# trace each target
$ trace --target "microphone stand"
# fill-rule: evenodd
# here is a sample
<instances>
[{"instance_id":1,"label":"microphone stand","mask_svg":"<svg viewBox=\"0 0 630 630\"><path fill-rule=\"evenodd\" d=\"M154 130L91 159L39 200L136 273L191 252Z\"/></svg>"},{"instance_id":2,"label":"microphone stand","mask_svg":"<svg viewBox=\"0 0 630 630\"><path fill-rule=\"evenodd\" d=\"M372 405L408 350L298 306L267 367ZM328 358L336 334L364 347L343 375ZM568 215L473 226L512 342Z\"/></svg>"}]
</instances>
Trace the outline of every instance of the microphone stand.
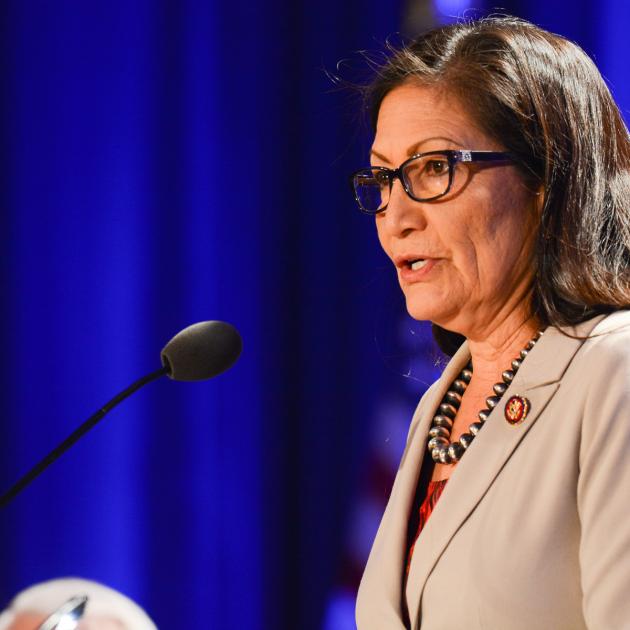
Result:
<instances>
[{"instance_id":1,"label":"microphone stand","mask_svg":"<svg viewBox=\"0 0 630 630\"><path fill-rule=\"evenodd\" d=\"M19 479L7 492L0 497L0 509L5 507L31 482L85 434L95 426L104 416L121 402L143 386L170 372L170 366L167 365L139 379L117 395L76 429L62 442L33 468Z\"/></svg>"}]
</instances>

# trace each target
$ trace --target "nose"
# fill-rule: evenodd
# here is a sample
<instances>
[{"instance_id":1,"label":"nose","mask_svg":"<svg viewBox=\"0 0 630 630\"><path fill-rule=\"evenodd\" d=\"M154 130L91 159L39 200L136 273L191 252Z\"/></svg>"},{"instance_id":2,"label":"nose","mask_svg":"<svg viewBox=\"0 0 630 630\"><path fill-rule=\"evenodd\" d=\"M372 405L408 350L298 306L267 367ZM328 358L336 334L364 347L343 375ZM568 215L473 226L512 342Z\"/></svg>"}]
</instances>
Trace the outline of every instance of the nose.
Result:
<instances>
[{"instance_id":1,"label":"nose","mask_svg":"<svg viewBox=\"0 0 630 630\"><path fill-rule=\"evenodd\" d=\"M392 184L389 200L386 209L377 215L377 224L380 231L390 237L404 237L413 231L425 229L426 223L425 204L414 200L409 197L399 179L395 179Z\"/></svg>"}]
</instances>

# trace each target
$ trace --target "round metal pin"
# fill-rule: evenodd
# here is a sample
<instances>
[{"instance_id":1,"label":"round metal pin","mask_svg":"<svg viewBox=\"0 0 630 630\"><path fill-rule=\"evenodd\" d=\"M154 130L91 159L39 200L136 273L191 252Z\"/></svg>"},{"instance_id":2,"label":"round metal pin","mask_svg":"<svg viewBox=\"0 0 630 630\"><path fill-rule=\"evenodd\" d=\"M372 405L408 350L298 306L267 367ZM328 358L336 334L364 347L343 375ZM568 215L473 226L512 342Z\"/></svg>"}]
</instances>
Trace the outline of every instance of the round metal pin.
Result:
<instances>
[{"instance_id":1,"label":"round metal pin","mask_svg":"<svg viewBox=\"0 0 630 630\"><path fill-rule=\"evenodd\" d=\"M530 403L528 399L522 396L515 395L515 396L510 397L506 403L504 411L505 418L510 425L517 425L524 421L530 409Z\"/></svg>"}]
</instances>

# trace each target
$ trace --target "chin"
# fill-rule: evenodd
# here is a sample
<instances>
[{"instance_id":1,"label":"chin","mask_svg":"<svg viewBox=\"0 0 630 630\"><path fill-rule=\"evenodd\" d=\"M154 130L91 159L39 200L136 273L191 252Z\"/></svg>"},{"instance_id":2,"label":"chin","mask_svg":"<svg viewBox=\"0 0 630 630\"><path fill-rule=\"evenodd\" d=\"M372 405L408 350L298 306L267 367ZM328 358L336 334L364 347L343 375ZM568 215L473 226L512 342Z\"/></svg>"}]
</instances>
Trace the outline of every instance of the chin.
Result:
<instances>
[{"instance_id":1,"label":"chin","mask_svg":"<svg viewBox=\"0 0 630 630\"><path fill-rule=\"evenodd\" d=\"M428 321L439 326L444 329L465 336L465 332L458 329L464 327L460 317L458 309L452 307L448 309L443 297L431 299L431 296L426 294L423 296L405 294L407 311L412 318L418 321Z\"/></svg>"},{"instance_id":2,"label":"chin","mask_svg":"<svg viewBox=\"0 0 630 630\"><path fill-rule=\"evenodd\" d=\"M436 323L446 320L448 313L445 304L444 296L434 289L425 285L408 285L402 288L406 303L406 308L410 316L416 320L421 321L430 321Z\"/></svg>"},{"instance_id":3,"label":"chin","mask_svg":"<svg viewBox=\"0 0 630 630\"><path fill-rule=\"evenodd\" d=\"M406 295L406 305L407 311L412 318L419 321L430 321L434 323L444 319L444 309L428 300L413 299Z\"/></svg>"}]
</instances>

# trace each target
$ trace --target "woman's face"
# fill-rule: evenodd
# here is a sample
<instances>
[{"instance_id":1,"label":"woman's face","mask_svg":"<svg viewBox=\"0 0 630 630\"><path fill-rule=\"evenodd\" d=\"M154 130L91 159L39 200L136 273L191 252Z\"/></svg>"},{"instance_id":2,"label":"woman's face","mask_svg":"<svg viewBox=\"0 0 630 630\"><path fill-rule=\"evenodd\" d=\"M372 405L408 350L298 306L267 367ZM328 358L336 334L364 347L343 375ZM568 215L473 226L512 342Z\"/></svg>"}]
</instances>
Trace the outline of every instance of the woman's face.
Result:
<instances>
[{"instance_id":1,"label":"woman's face","mask_svg":"<svg viewBox=\"0 0 630 630\"><path fill-rule=\"evenodd\" d=\"M395 180L387 208L376 216L377 231L382 247L395 264L409 313L418 320L429 320L449 330L459 332L471 338L487 335L490 330L510 317L527 318L533 269L532 251L537 225L537 196L527 188L516 167L510 163L472 164L459 163L456 167L453 186L446 196L432 202L416 202L407 196L399 181ZM372 165L396 168L413 154L444 149L502 151L503 147L484 134L475 123L460 100L437 88L405 84L388 93L381 104L371 158ZM427 261L415 264L416 270L411 269L411 262L419 260Z\"/></svg>"}]
</instances>

